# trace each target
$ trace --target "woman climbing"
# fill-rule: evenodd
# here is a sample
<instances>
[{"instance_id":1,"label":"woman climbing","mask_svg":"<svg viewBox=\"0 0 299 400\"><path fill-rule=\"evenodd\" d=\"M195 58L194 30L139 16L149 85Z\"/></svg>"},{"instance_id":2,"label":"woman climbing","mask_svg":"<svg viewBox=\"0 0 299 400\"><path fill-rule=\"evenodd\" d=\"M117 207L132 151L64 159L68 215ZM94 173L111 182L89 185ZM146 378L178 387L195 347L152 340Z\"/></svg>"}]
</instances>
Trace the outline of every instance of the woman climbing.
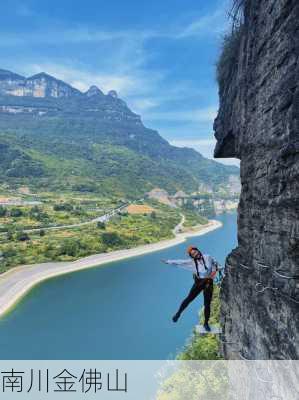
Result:
<instances>
[{"instance_id":1,"label":"woman climbing","mask_svg":"<svg viewBox=\"0 0 299 400\"><path fill-rule=\"evenodd\" d=\"M210 312L210 308L213 292L213 280L219 271L220 278L222 277L221 268L219 265L210 255L202 254L198 248L194 246L189 246L187 250L188 255L190 256L192 260L165 260L164 262L168 264L180 266L193 272L194 283L187 297L182 302L178 311L172 318L173 322L177 322L182 313L195 298L203 291L204 299L204 318L205 316L204 326L205 330L209 332L211 331L209 324Z\"/></svg>"}]
</instances>

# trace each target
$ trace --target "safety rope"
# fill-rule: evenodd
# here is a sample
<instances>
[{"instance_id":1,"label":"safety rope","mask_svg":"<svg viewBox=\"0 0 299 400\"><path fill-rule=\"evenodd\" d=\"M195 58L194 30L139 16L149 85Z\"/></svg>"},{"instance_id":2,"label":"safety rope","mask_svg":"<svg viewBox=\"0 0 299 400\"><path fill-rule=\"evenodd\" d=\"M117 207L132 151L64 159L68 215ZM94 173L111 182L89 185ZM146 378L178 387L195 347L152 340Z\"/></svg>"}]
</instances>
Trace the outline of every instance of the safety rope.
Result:
<instances>
[{"instance_id":1,"label":"safety rope","mask_svg":"<svg viewBox=\"0 0 299 400\"><path fill-rule=\"evenodd\" d=\"M245 265L240 263L239 265L244 268L248 270L252 270L253 269Z\"/></svg>"},{"instance_id":2,"label":"safety rope","mask_svg":"<svg viewBox=\"0 0 299 400\"><path fill-rule=\"evenodd\" d=\"M258 293L263 293L267 290L278 290L278 288L271 287L269 286L265 286L260 282L259 282L255 284L255 288ZM258 287L261 287L261 289L258 289Z\"/></svg>"},{"instance_id":3,"label":"safety rope","mask_svg":"<svg viewBox=\"0 0 299 400\"><path fill-rule=\"evenodd\" d=\"M258 262L256 263L263 268L271 268L271 267L262 263Z\"/></svg>"},{"instance_id":4,"label":"safety rope","mask_svg":"<svg viewBox=\"0 0 299 400\"><path fill-rule=\"evenodd\" d=\"M255 285L255 290L259 293L263 293L268 290L271 290L283 297L287 298L288 299L296 304L299 304L299 301L292 297L281 292L278 288L271 286L264 286L262 282L261 281L261 268L269 269L271 266L258 262L259 277L259 281ZM273 270L275 271L271 274L274 276L278 277L282 279L292 280L292 279L296 280L299 279L299 275L290 276L281 274L277 271L279 270ZM242 263L238 264L243 268L247 270L251 270L253 271L254 269L249 267L246 265ZM230 264L226 263L226 266L233 269L234 267Z\"/></svg>"},{"instance_id":5,"label":"safety rope","mask_svg":"<svg viewBox=\"0 0 299 400\"><path fill-rule=\"evenodd\" d=\"M283 279L294 280L299 280L299 275L288 276L286 275L281 274L278 272L276 271L278 270L274 270L274 273L272 273Z\"/></svg>"},{"instance_id":6,"label":"safety rope","mask_svg":"<svg viewBox=\"0 0 299 400\"><path fill-rule=\"evenodd\" d=\"M274 270L273 274L274 274L279 277L285 279L290 279L299 280L299 275L291 275L293 276L284 275L278 272L280 270ZM272 267L262 263L258 262L257 261L257 265L262 268L267 269L273 268ZM249 270L254 270L254 269L249 267L246 265L242 263L238 264L243 268ZM234 269L235 267L228 263L227 262L225 266Z\"/></svg>"},{"instance_id":7,"label":"safety rope","mask_svg":"<svg viewBox=\"0 0 299 400\"><path fill-rule=\"evenodd\" d=\"M261 283L260 282L255 285L255 288L258 293L263 293L267 290L271 290L275 291L275 293L279 294L279 295L288 299L296 304L299 304L299 300L297 300L291 296L285 294L280 291L279 288L277 288L266 286L266 287ZM262 288L260 290L256 288L259 286L262 286Z\"/></svg>"},{"instance_id":8,"label":"safety rope","mask_svg":"<svg viewBox=\"0 0 299 400\"><path fill-rule=\"evenodd\" d=\"M268 269L272 267L260 262L258 262L259 270L259 280L260 281L255 284L255 290L259 293L261 294L268 290L271 290L283 297L287 299L296 304L299 304L299 301L291 296L285 294L280 291L279 288L274 287L270 286L264 286L262 282L261 281L261 268ZM272 275L282 279L292 280L297 280L299 279L299 275L295 275L291 276L285 275L279 273L277 269L273 271ZM242 263L238 264L243 268L247 270L251 270L253 271L254 269L249 267L246 265ZM225 267L226 268L235 269L236 267L226 262Z\"/></svg>"}]
</instances>

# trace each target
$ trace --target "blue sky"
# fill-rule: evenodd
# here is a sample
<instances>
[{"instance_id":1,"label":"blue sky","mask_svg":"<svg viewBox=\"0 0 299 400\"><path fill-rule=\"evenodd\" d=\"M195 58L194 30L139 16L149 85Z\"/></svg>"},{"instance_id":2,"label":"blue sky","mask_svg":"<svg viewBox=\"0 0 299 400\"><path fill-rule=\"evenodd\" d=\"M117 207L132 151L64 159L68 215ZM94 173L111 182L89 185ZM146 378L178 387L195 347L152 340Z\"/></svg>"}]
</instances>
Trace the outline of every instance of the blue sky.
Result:
<instances>
[{"instance_id":1,"label":"blue sky","mask_svg":"<svg viewBox=\"0 0 299 400\"><path fill-rule=\"evenodd\" d=\"M67 0L2 0L0 20L0 49L1 59L0 68L6 68L27 76L43 71L66 81L81 90L87 90L90 85L96 84L105 92L111 89L117 90L120 97L126 101L131 109L141 115L146 126L158 130L162 136L176 145L194 147L205 155L211 157L214 142L212 125L218 106L217 85L215 79L215 65L219 52L222 36L228 28L228 15L230 0L153 0L149 1L133 0L87 0L83 1Z\"/></svg>"}]
</instances>

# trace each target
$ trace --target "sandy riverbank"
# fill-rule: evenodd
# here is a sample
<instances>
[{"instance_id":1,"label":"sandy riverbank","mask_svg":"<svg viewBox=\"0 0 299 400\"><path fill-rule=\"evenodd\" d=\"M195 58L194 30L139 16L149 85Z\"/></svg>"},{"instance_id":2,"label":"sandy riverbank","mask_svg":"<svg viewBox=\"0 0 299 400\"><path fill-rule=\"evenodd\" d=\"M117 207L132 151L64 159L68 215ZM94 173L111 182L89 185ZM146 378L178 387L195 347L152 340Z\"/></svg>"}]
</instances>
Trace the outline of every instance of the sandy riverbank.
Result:
<instances>
[{"instance_id":1,"label":"sandy riverbank","mask_svg":"<svg viewBox=\"0 0 299 400\"><path fill-rule=\"evenodd\" d=\"M39 283L48 279L61 275L113 262L128 258L134 257L160 250L176 245L183 242L189 237L202 235L221 227L222 223L212 219L208 224L200 227L196 230L192 230L182 233L176 233L176 237L172 239L166 240L151 244L139 246L134 248L121 250L89 256L72 262L53 262L21 266L14 268L0 275L0 317L7 312L31 289Z\"/></svg>"}]
</instances>

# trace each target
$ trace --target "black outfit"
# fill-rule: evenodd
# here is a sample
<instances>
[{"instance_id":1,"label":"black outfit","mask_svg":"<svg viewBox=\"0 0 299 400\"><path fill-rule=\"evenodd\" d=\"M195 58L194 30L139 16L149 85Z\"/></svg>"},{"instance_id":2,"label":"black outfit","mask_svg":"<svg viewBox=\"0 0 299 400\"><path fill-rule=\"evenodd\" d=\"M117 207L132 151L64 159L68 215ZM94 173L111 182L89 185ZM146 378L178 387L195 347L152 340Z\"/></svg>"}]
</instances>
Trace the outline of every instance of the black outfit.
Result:
<instances>
[{"instance_id":1,"label":"black outfit","mask_svg":"<svg viewBox=\"0 0 299 400\"><path fill-rule=\"evenodd\" d=\"M198 275L198 266L196 258L194 261L196 266L197 274L194 274L194 283L187 297L183 301L178 311L174 317L174 323L178 320L181 314L198 295L203 291L204 299L204 310L205 324L209 324L208 323L210 316L210 308L213 292L213 279L209 278L199 278Z\"/></svg>"},{"instance_id":2,"label":"black outfit","mask_svg":"<svg viewBox=\"0 0 299 400\"><path fill-rule=\"evenodd\" d=\"M213 290L213 280L208 278L202 279L196 277L194 280L195 281L188 295L184 300L181 305L176 315L179 317L181 314L198 295L203 291L204 299L204 309L205 323L208 323L210 316L210 306L212 298Z\"/></svg>"}]
</instances>

